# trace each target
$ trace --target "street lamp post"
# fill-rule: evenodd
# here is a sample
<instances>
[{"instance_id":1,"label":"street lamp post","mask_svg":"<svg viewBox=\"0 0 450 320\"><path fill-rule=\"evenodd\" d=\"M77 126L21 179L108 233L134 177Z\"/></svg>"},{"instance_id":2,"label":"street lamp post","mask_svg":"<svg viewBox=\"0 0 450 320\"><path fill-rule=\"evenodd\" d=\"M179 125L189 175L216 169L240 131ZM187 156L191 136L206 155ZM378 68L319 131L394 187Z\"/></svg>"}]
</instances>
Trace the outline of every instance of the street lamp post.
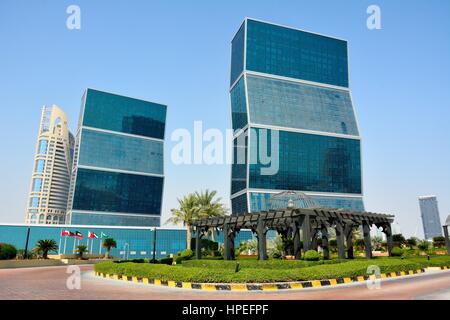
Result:
<instances>
[{"instance_id":1,"label":"street lamp post","mask_svg":"<svg viewBox=\"0 0 450 320\"><path fill-rule=\"evenodd\" d=\"M151 260L155 261L156 257L156 230L157 230L155 226L154 230L153 239L153 259Z\"/></svg>"},{"instance_id":2,"label":"street lamp post","mask_svg":"<svg viewBox=\"0 0 450 320\"><path fill-rule=\"evenodd\" d=\"M26 242L24 252L24 259L28 259L28 247L29 241L30 231L30 227L28 227L27 230Z\"/></svg>"}]
</instances>

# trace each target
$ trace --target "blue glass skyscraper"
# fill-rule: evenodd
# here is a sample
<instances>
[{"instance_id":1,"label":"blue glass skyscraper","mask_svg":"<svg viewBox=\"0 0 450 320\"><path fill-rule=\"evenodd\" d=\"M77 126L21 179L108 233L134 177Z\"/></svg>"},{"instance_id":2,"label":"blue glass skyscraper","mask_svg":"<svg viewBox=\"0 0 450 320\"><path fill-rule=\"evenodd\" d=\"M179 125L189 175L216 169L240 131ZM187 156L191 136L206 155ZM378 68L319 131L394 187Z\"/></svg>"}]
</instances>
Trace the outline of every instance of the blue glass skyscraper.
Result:
<instances>
[{"instance_id":1,"label":"blue glass skyscraper","mask_svg":"<svg viewBox=\"0 0 450 320\"><path fill-rule=\"evenodd\" d=\"M270 197L283 191L297 191L305 193L321 206L359 211L364 211L362 183L361 154L361 141L349 85L347 41L251 19L245 19L232 41L230 91L232 114L232 126L235 131L234 142L234 162L232 166L231 189L232 213L237 214L270 209ZM274 171L268 174L263 171L271 166L277 161ZM265 154L273 160L269 163L260 157ZM241 151L245 156L238 159Z\"/></svg>"},{"instance_id":2,"label":"blue glass skyscraper","mask_svg":"<svg viewBox=\"0 0 450 320\"><path fill-rule=\"evenodd\" d=\"M160 220L164 181L163 160L163 150L165 130L166 106L154 103L91 89L87 89L83 96L74 153L74 161L71 185L69 193L67 221L72 224L84 225L159 226Z\"/></svg>"}]
</instances>

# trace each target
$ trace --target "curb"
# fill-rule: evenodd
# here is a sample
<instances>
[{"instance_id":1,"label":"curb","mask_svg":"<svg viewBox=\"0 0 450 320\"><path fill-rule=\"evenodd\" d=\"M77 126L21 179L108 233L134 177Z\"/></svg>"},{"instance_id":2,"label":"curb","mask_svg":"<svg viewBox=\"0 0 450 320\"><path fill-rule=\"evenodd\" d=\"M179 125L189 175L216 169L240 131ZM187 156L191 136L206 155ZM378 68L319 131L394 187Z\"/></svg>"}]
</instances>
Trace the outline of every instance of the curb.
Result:
<instances>
[{"instance_id":1,"label":"curb","mask_svg":"<svg viewBox=\"0 0 450 320\"><path fill-rule=\"evenodd\" d=\"M175 288L190 289L209 291L274 291L292 289L315 288L367 281L368 280L375 280L378 278L374 275L349 277L321 280L316 280L293 282L263 283L198 283L171 281L157 279L153 279L122 275L101 273L95 272L95 275L102 278L125 281L128 282L141 283ZM408 276L425 272L425 269L414 270L386 273L381 273L379 279L393 278L403 276ZM450 266L444 266L439 269L444 270L450 269Z\"/></svg>"}]
</instances>

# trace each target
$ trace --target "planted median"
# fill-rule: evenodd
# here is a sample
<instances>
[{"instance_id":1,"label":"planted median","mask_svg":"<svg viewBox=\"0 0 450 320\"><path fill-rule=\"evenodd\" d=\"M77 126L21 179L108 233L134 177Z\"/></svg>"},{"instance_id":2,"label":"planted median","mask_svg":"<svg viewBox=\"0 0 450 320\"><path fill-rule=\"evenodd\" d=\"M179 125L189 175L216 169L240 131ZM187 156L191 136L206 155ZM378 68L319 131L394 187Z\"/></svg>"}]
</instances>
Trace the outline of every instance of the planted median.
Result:
<instances>
[{"instance_id":1,"label":"planted median","mask_svg":"<svg viewBox=\"0 0 450 320\"><path fill-rule=\"evenodd\" d=\"M195 260L185 261L180 265L172 265L126 262L118 263L113 261L103 262L95 265L95 271L100 273L121 275L140 278L157 279L165 281L172 281L202 283L259 283L282 282L330 279L368 275L367 270L368 266L374 265L379 267L381 273L404 272L425 268L429 266L450 266L450 256L436 256L429 259L425 257L417 257L410 259L392 258L379 258L368 260L362 259L348 260L341 262L334 260L325 262L319 261L312 266L311 262L301 261L270 260L266 261L219 261Z\"/></svg>"}]
</instances>

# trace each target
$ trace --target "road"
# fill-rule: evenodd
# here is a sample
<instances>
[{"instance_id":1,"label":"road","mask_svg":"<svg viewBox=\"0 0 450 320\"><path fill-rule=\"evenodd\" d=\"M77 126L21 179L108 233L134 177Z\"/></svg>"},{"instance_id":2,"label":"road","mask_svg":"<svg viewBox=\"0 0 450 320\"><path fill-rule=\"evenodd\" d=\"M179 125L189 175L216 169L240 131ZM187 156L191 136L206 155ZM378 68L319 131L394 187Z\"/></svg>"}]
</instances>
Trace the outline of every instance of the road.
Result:
<instances>
[{"instance_id":1,"label":"road","mask_svg":"<svg viewBox=\"0 0 450 320\"><path fill-rule=\"evenodd\" d=\"M66 273L68 267L51 267L12 269L0 269L0 300L20 299L124 299L125 296L127 300L156 299L174 300L185 299L237 299L241 300L250 299L280 299L284 300L291 299L309 300L314 299L341 300L399 299L403 300L417 299L450 300L450 270L443 272L429 273L402 278L395 278L382 281L379 289L368 289L365 283L348 284L335 287L317 288L271 292L215 292L162 287L97 278L93 275L92 266L81 266L81 288L69 290L66 284L70 274Z\"/></svg>"}]
</instances>

